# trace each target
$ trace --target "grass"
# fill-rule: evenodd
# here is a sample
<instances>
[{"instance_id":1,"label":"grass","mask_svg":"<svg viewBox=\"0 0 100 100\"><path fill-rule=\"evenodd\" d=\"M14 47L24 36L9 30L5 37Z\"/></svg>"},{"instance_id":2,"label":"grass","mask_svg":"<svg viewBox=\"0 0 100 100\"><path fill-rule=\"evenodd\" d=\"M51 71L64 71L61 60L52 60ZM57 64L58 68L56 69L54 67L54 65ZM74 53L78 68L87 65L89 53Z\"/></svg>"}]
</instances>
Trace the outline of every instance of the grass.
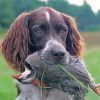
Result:
<instances>
[{"instance_id":1,"label":"grass","mask_svg":"<svg viewBox=\"0 0 100 100\"><path fill-rule=\"evenodd\" d=\"M92 75L95 80L96 83L99 83L100 81L100 47L96 47L94 48L89 48L86 53L85 56L85 60L87 67L89 71ZM89 90L89 92L86 97L86 100L100 100L100 97L97 95L91 90Z\"/></svg>"},{"instance_id":2,"label":"grass","mask_svg":"<svg viewBox=\"0 0 100 100\"><path fill-rule=\"evenodd\" d=\"M10 69L6 66L8 66L6 62L4 60L1 54L0 57L0 100L14 100L16 96L16 90L14 81L11 76L13 74L15 73ZM87 67L89 71L92 75L97 83L100 82L100 69L99 71L100 65L100 48L94 47L96 48L91 48L86 50L87 52L85 54L85 60ZM100 97L96 94L90 89L89 88L89 92L86 96L86 100L100 100Z\"/></svg>"},{"instance_id":3,"label":"grass","mask_svg":"<svg viewBox=\"0 0 100 100\"><path fill-rule=\"evenodd\" d=\"M6 67L8 66L6 62L4 60L1 54L0 56L0 100L15 100L16 93L15 84L11 76L14 72L8 68Z\"/></svg>"}]
</instances>

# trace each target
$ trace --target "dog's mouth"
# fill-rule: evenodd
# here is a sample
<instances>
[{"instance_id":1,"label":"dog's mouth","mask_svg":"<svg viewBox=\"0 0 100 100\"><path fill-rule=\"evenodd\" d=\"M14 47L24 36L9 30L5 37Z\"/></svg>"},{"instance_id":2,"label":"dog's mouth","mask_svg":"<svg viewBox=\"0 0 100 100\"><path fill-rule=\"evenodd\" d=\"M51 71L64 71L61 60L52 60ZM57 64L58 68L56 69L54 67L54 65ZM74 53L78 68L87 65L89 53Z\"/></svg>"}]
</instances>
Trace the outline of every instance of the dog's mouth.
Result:
<instances>
[{"instance_id":1,"label":"dog's mouth","mask_svg":"<svg viewBox=\"0 0 100 100\"><path fill-rule=\"evenodd\" d=\"M49 65L55 65L60 64L67 65L70 61L70 57L66 54L64 58L55 58L51 56L48 52L46 52L44 53L46 54L42 53L42 51L38 51L38 55L43 62Z\"/></svg>"},{"instance_id":2,"label":"dog's mouth","mask_svg":"<svg viewBox=\"0 0 100 100\"><path fill-rule=\"evenodd\" d=\"M61 64L65 65L69 64L69 56L66 55L63 59L59 58L56 59L54 58L50 55L49 56L49 52L42 53L44 52L41 51L39 51L35 53L28 56L26 59L24 65L25 63L25 70L20 76L17 80L21 82L22 83L26 84L31 83L34 79L36 75L35 71L37 71L35 70L39 68L40 70L42 68L43 69L43 66L47 65L51 65L49 66L54 65ZM42 67L40 67L41 65Z\"/></svg>"}]
</instances>

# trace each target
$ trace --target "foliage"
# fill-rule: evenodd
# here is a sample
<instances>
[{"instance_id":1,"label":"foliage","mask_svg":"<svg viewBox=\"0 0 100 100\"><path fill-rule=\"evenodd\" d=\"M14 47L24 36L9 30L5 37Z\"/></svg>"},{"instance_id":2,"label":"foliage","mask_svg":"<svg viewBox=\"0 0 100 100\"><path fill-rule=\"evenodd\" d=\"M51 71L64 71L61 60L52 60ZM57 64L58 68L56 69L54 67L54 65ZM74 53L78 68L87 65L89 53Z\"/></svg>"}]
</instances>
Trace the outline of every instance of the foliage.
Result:
<instances>
[{"instance_id":1,"label":"foliage","mask_svg":"<svg viewBox=\"0 0 100 100\"><path fill-rule=\"evenodd\" d=\"M12 4L7 0L0 0L0 26L2 27L6 27L10 25L14 18L14 11L12 9ZM10 0L10 1L11 1L12 0Z\"/></svg>"},{"instance_id":2,"label":"foliage","mask_svg":"<svg viewBox=\"0 0 100 100\"><path fill-rule=\"evenodd\" d=\"M13 21L17 16L23 12L32 10L41 6L48 6L52 7L61 12L68 14L72 16L76 19L77 25L80 31L100 31L100 12L99 10L97 14L94 14L89 5L85 0L84 3L82 6L78 6L69 4L67 0L50 0L46 3L42 1L38 0L0 0L0 27L3 28L8 28Z\"/></svg>"}]
</instances>

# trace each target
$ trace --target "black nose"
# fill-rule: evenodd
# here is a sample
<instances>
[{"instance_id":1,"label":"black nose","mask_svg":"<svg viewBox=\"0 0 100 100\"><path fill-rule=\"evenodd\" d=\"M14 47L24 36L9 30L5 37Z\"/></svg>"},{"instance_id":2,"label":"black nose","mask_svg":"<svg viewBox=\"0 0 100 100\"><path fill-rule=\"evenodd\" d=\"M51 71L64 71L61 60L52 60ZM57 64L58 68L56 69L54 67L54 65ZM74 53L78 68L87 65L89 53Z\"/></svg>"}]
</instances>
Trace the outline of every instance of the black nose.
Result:
<instances>
[{"instance_id":1,"label":"black nose","mask_svg":"<svg viewBox=\"0 0 100 100\"><path fill-rule=\"evenodd\" d=\"M65 55L65 51L61 49L53 49L52 51L51 49L51 54L55 57L59 58L60 57L64 57Z\"/></svg>"}]
</instances>

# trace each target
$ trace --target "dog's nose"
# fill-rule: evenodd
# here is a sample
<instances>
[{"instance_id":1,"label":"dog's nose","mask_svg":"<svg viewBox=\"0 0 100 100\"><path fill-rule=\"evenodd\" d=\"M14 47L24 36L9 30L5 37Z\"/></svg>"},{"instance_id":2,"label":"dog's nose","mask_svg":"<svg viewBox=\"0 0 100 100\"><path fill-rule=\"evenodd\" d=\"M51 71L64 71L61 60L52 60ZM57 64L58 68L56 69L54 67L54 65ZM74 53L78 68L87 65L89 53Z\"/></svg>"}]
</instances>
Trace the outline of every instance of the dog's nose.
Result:
<instances>
[{"instance_id":1,"label":"dog's nose","mask_svg":"<svg viewBox=\"0 0 100 100\"><path fill-rule=\"evenodd\" d=\"M51 49L51 53L54 57L58 58L61 58L65 56L65 51L61 49L53 49L52 51Z\"/></svg>"}]
</instances>

